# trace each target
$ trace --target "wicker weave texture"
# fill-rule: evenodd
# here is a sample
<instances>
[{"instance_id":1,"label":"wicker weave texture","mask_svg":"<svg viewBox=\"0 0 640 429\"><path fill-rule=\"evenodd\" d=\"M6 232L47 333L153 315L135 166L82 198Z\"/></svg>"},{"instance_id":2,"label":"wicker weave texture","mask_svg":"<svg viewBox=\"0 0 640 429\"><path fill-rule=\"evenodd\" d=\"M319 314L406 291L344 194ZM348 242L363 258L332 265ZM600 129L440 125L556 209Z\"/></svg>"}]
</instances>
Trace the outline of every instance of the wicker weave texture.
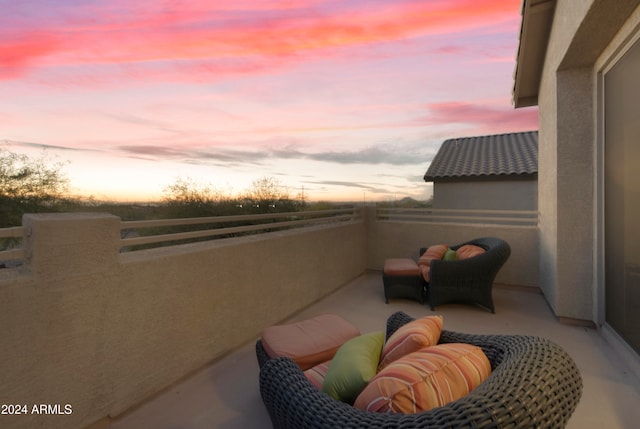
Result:
<instances>
[{"instance_id":1,"label":"wicker weave texture","mask_svg":"<svg viewBox=\"0 0 640 429\"><path fill-rule=\"evenodd\" d=\"M513 335L476 335L443 331L440 343L461 342L477 345L482 348L491 363L493 372L488 379L466 396L443 407L415 414L385 414L362 411L334 399L316 389L293 361L287 358L261 360L260 342L256 344L259 362L263 362L260 373L260 391L274 428L318 429L323 428L407 428L563 428L579 402L582 391L582 380L578 369L571 357L557 345L543 338ZM413 319L403 312L393 313L387 322L387 337L399 327Z\"/></svg>"},{"instance_id":2,"label":"wicker weave texture","mask_svg":"<svg viewBox=\"0 0 640 429\"><path fill-rule=\"evenodd\" d=\"M492 296L492 287L496 276L511 254L511 249L508 243L497 237L482 237L451 247L454 251L466 244L472 244L484 248L487 252L467 259L451 261L435 260L431 261L430 278L428 289L430 306L432 310L438 305L456 302L476 303L495 312Z\"/></svg>"},{"instance_id":3,"label":"wicker weave texture","mask_svg":"<svg viewBox=\"0 0 640 429\"><path fill-rule=\"evenodd\" d=\"M427 284L424 280L421 275L391 275L383 274L383 282L385 301L388 304L390 299L399 298L405 298L414 299L423 304L427 295Z\"/></svg>"}]
</instances>

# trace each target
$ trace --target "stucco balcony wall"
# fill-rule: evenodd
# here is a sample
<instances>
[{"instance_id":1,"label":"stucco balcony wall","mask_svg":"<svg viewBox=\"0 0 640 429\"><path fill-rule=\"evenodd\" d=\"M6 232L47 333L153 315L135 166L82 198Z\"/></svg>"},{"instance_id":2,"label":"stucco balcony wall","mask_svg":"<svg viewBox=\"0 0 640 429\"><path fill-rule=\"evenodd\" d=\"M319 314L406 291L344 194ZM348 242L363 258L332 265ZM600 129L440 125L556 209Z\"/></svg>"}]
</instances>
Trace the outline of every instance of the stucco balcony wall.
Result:
<instances>
[{"instance_id":1,"label":"stucco balcony wall","mask_svg":"<svg viewBox=\"0 0 640 429\"><path fill-rule=\"evenodd\" d=\"M25 263L20 274L0 281L0 381L3 403L28 405L29 415L0 416L0 428L82 428L106 416L116 416L258 336L262 328L282 321L362 274L366 270L364 222L357 221L127 253L119 254L120 220L115 216L99 214L26 215L23 223L27 230ZM58 416L31 414L32 405L49 404L62 413ZM72 412L64 415L67 403Z\"/></svg>"}]
</instances>

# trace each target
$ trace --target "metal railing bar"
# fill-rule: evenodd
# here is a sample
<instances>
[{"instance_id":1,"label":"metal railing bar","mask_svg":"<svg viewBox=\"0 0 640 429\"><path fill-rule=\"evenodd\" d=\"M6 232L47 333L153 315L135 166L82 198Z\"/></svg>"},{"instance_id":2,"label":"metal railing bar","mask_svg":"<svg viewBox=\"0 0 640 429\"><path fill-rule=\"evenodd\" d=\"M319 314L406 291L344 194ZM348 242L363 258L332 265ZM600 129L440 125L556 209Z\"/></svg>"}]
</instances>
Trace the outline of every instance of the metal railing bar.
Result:
<instances>
[{"instance_id":1,"label":"metal railing bar","mask_svg":"<svg viewBox=\"0 0 640 429\"><path fill-rule=\"evenodd\" d=\"M438 214L445 213L467 213L490 214L520 214L533 216L538 214L538 210L504 210L482 209L443 209L421 208L378 208L377 212L410 212L423 213L427 214L432 213Z\"/></svg>"},{"instance_id":2,"label":"metal railing bar","mask_svg":"<svg viewBox=\"0 0 640 429\"><path fill-rule=\"evenodd\" d=\"M447 216L441 215L423 216L395 214L388 215L389 220L406 219L411 219L423 221L456 221L460 220L473 221L502 222L517 222L528 223L536 221L536 218L530 217L500 217L478 216Z\"/></svg>"},{"instance_id":3,"label":"metal railing bar","mask_svg":"<svg viewBox=\"0 0 640 429\"><path fill-rule=\"evenodd\" d=\"M15 248L15 249L0 251L0 260L13 260L24 259L24 249L22 248Z\"/></svg>"},{"instance_id":4,"label":"metal railing bar","mask_svg":"<svg viewBox=\"0 0 640 429\"><path fill-rule=\"evenodd\" d=\"M217 216L209 217L192 218L170 219L147 220L133 221L121 221L122 229L147 228L163 226L170 226L187 225L228 222L239 221L256 220L273 219L296 216L297 217L305 216L326 215L325 217L330 217L335 214L353 212L353 208L347 209L323 210L300 212L290 212L248 215Z\"/></svg>"},{"instance_id":5,"label":"metal railing bar","mask_svg":"<svg viewBox=\"0 0 640 429\"><path fill-rule=\"evenodd\" d=\"M19 226L21 227L16 227L4 228L0 229L0 238L23 238L25 235L25 227Z\"/></svg>"},{"instance_id":6,"label":"metal railing bar","mask_svg":"<svg viewBox=\"0 0 640 429\"><path fill-rule=\"evenodd\" d=\"M151 244L163 242L197 238L211 237L221 235L235 233L257 231L265 229L283 228L287 227L341 221L353 219L352 213L347 215L335 216L312 219L306 219L282 222L275 222L263 224L203 230L151 236L127 238L121 239L121 247L147 244Z\"/></svg>"}]
</instances>

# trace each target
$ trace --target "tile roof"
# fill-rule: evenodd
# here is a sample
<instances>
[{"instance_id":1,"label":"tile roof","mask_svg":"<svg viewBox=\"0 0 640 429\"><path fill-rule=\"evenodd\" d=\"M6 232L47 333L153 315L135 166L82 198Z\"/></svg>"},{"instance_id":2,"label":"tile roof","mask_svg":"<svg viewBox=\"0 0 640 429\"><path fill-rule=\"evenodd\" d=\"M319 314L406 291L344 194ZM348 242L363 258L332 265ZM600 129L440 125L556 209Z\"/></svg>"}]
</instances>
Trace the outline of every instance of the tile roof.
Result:
<instances>
[{"instance_id":1,"label":"tile roof","mask_svg":"<svg viewBox=\"0 0 640 429\"><path fill-rule=\"evenodd\" d=\"M425 182L430 182L445 179L465 177L483 176L528 175L537 174L538 168L538 131L533 131L524 132L474 137L448 139L443 143L424 176Z\"/></svg>"}]
</instances>

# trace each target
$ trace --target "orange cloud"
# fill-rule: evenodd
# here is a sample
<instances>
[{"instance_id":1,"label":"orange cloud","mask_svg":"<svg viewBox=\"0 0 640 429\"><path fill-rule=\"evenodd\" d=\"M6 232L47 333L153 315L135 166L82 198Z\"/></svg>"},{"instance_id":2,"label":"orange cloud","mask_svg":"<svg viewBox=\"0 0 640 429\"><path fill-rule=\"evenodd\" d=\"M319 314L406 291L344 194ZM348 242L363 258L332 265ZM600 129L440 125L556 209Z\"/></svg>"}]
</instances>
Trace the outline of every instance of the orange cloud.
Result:
<instances>
[{"instance_id":1,"label":"orange cloud","mask_svg":"<svg viewBox=\"0 0 640 429\"><path fill-rule=\"evenodd\" d=\"M5 70L0 78L12 78L40 65L133 64L144 62L187 61L254 56L279 57L307 55L315 51L369 44L438 33L461 31L510 19L517 20L518 0L409 1L380 4L372 2L338 4L320 1L291 0L283 2L246 0L214 3L202 1L170 3L174 7L159 7L157 2L121 2L100 3L75 12L73 18L46 23L32 22L31 27L9 28L3 31L18 35L18 42L0 42L0 63Z\"/></svg>"},{"instance_id":2,"label":"orange cloud","mask_svg":"<svg viewBox=\"0 0 640 429\"><path fill-rule=\"evenodd\" d=\"M502 0L459 0L435 2L398 2L376 8L365 7L356 10L338 11L334 15L305 18L281 18L239 27L189 32L176 38L170 34L160 31L155 34L155 41L149 44L147 52L151 55L159 58L171 51L181 58L205 58L214 55L292 55L320 49L359 45L451 31L467 30L479 26L484 26L507 19L518 19L514 3Z\"/></svg>"}]
</instances>

